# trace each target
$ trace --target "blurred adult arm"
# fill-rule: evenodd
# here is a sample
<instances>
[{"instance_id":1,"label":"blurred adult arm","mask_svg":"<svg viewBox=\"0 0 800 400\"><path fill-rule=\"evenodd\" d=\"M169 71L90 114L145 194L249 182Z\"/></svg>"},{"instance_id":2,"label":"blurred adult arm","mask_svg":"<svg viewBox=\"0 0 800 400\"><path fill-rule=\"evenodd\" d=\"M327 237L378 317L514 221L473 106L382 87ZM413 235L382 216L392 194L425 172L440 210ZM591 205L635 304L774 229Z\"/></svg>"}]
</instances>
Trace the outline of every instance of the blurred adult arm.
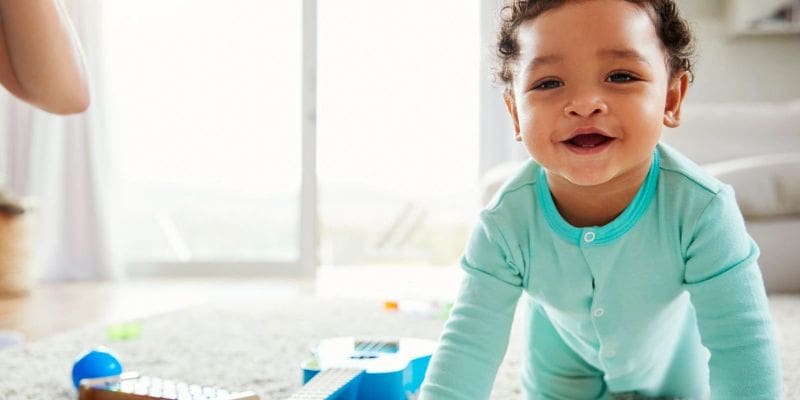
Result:
<instances>
[{"instance_id":1,"label":"blurred adult arm","mask_svg":"<svg viewBox=\"0 0 800 400\"><path fill-rule=\"evenodd\" d=\"M63 6L58 0L0 0L0 83L14 95L22 100L51 113L62 114L78 113L87 109L90 102L89 90L83 57L78 38Z\"/></svg>"}]
</instances>

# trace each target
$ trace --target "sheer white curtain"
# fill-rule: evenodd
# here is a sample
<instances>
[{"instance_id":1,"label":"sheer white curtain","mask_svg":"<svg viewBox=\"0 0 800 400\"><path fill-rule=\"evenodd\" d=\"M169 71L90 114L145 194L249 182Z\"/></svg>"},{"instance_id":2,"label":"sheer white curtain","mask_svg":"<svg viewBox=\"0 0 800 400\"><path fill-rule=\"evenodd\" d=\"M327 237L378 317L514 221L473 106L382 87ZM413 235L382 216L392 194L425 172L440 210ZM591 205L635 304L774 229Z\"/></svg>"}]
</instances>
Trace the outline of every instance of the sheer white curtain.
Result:
<instances>
[{"instance_id":1,"label":"sheer white curtain","mask_svg":"<svg viewBox=\"0 0 800 400\"><path fill-rule=\"evenodd\" d=\"M46 113L15 99L5 93L4 110L0 111L0 137L3 137L0 158L4 162L0 166L6 190L15 195L34 198L31 243L34 271L40 282L112 279L122 274L115 260L109 222L109 180L105 173L110 170L107 160L107 133L104 122L103 105L104 86L101 65L102 49L101 0L66 0L64 2L80 38L86 59L91 91L91 106L85 113L71 116L59 116Z\"/></svg>"}]
</instances>

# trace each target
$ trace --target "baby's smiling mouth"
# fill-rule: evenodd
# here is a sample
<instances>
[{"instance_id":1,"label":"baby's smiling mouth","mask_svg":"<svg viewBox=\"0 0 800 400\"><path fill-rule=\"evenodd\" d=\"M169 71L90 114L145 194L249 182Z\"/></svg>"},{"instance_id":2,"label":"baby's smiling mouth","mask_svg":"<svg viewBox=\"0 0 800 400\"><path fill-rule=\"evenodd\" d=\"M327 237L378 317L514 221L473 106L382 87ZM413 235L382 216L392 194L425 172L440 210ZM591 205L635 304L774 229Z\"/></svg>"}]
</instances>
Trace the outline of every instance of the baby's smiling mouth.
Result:
<instances>
[{"instance_id":1,"label":"baby's smiling mouth","mask_svg":"<svg viewBox=\"0 0 800 400\"><path fill-rule=\"evenodd\" d=\"M579 134L564 142L568 145L584 149L591 149L606 144L614 139L614 138L598 133L588 133L584 134Z\"/></svg>"}]
</instances>

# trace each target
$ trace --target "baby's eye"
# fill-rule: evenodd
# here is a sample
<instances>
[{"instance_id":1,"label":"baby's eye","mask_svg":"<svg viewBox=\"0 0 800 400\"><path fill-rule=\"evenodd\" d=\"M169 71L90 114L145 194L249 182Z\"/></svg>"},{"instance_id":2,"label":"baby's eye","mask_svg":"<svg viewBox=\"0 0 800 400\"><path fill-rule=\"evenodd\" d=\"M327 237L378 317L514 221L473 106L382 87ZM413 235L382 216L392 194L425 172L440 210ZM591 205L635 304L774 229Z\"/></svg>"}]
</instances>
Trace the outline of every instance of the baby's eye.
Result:
<instances>
[{"instance_id":1,"label":"baby's eye","mask_svg":"<svg viewBox=\"0 0 800 400\"><path fill-rule=\"evenodd\" d=\"M563 82L557 80L551 79L540 82L533 87L534 90L545 90L559 88L557 87L563 86Z\"/></svg>"},{"instance_id":2,"label":"baby's eye","mask_svg":"<svg viewBox=\"0 0 800 400\"><path fill-rule=\"evenodd\" d=\"M608 82L621 83L630 82L636 80L637 78L631 74L626 72L616 72L609 75L607 79Z\"/></svg>"}]
</instances>

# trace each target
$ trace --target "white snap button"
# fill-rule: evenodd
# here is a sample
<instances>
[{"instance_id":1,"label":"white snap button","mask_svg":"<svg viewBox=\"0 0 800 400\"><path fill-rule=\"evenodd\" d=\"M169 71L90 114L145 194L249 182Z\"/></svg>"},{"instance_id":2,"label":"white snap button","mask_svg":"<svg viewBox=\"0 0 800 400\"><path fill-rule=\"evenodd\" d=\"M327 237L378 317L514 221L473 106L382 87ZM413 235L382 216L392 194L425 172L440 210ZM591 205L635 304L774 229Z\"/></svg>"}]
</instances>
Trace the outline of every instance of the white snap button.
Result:
<instances>
[{"instance_id":1,"label":"white snap button","mask_svg":"<svg viewBox=\"0 0 800 400\"><path fill-rule=\"evenodd\" d=\"M596 236L594 232L590 231L586 231L588 232L585 232L583 238L586 243L590 243L594 241Z\"/></svg>"},{"instance_id":2,"label":"white snap button","mask_svg":"<svg viewBox=\"0 0 800 400\"><path fill-rule=\"evenodd\" d=\"M602 308L596 308L593 312L594 317L600 317L604 315L604 309Z\"/></svg>"}]
</instances>

